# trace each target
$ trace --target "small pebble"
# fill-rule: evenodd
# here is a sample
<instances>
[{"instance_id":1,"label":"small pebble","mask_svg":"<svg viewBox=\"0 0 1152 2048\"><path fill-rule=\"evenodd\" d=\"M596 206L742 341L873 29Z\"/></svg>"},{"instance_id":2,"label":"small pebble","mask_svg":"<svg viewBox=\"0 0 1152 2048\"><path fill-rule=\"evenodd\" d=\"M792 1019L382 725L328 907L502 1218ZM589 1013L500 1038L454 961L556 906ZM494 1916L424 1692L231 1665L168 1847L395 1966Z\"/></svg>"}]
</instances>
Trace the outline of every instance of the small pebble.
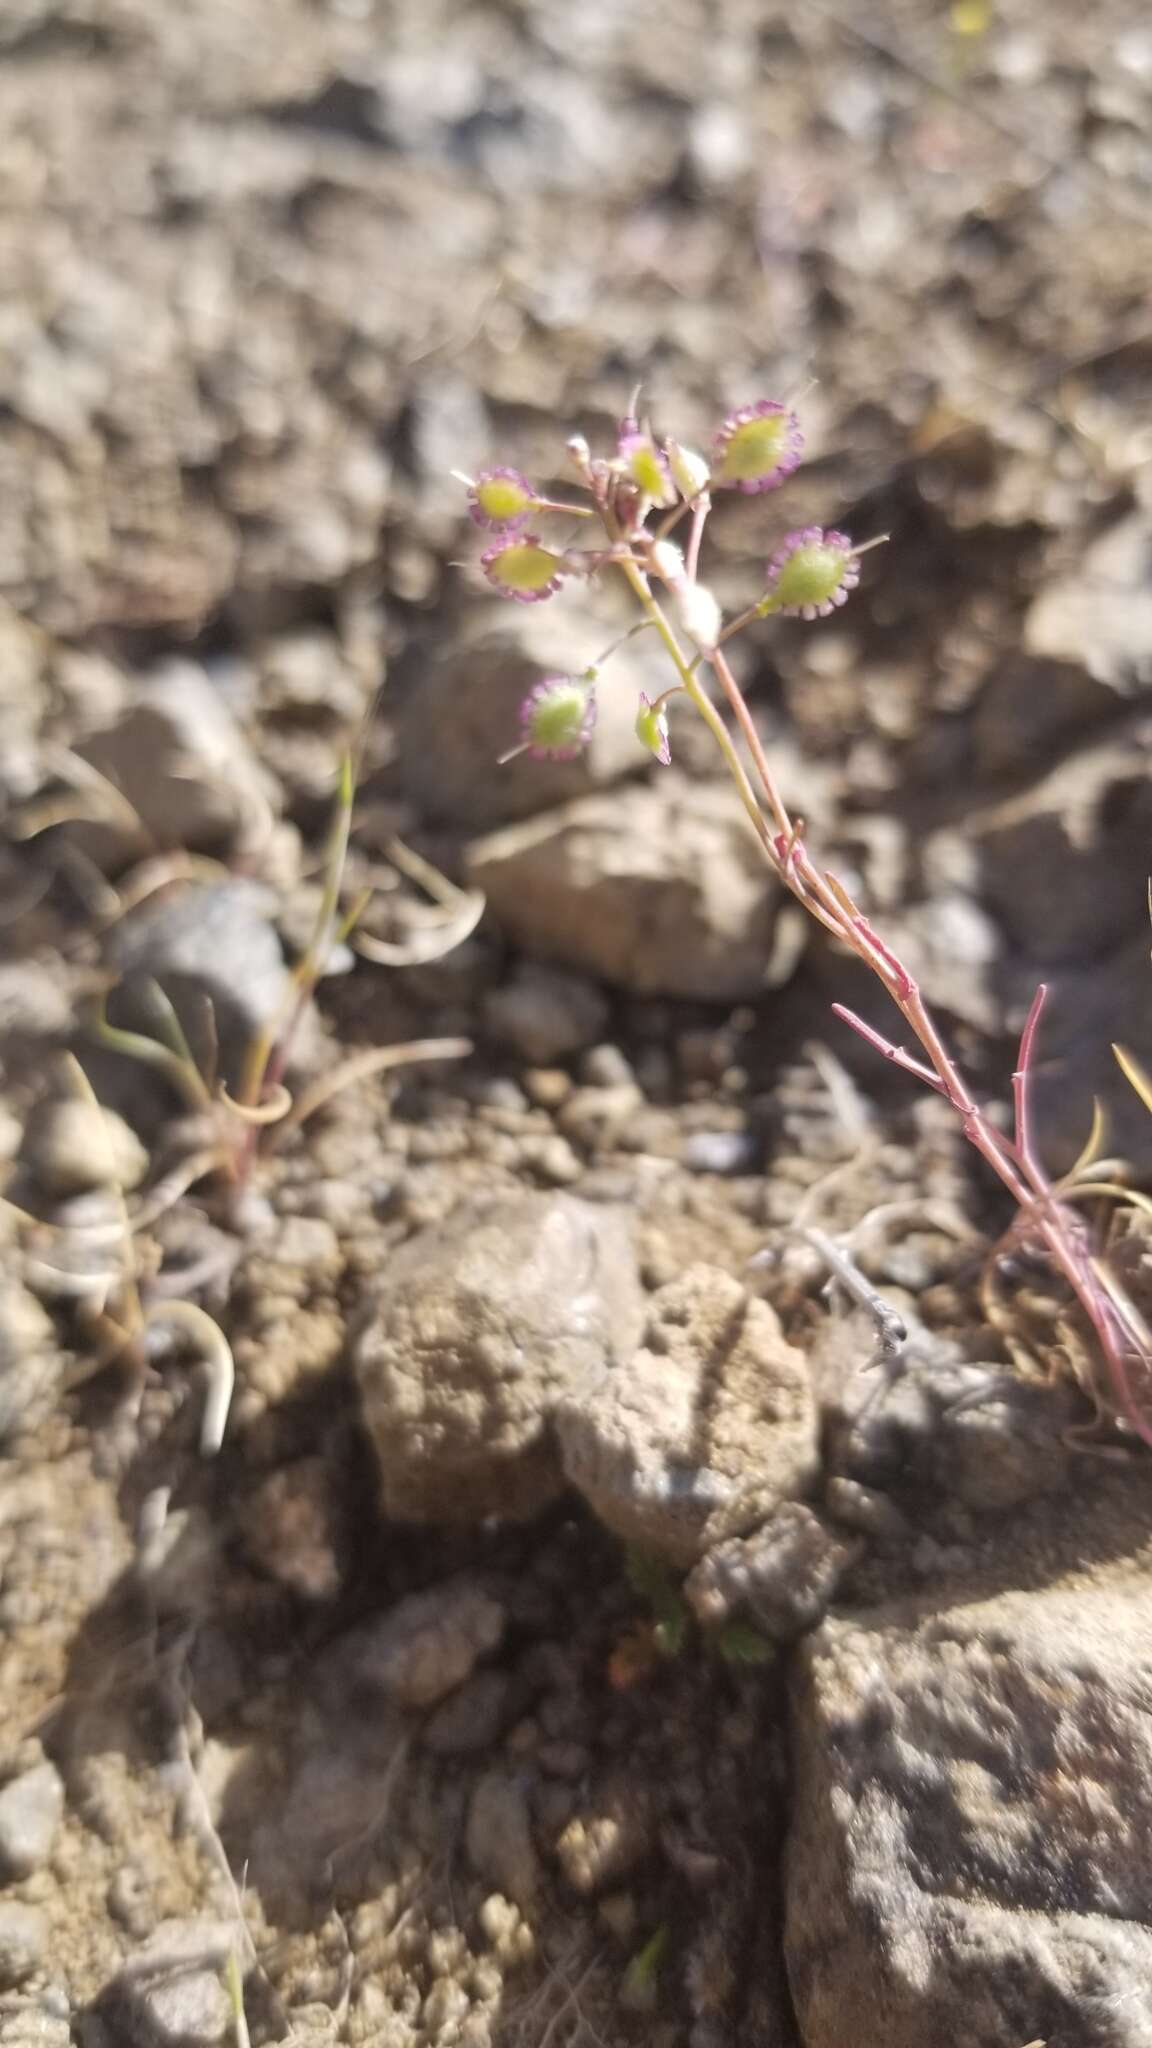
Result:
<instances>
[{"instance_id":1,"label":"small pebble","mask_svg":"<svg viewBox=\"0 0 1152 2048\"><path fill-rule=\"evenodd\" d=\"M482 1776L473 1787L465 1832L468 1857L477 1874L495 1884L523 1910L531 1909L540 1891L541 1874L525 1789L520 1776L495 1769Z\"/></svg>"},{"instance_id":2,"label":"small pebble","mask_svg":"<svg viewBox=\"0 0 1152 2048\"><path fill-rule=\"evenodd\" d=\"M0 1871L9 1881L26 1878L41 1867L49 1858L64 1808L64 1786L59 1773L51 1762L45 1762L12 1780L0 1790Z\"/></svg>"},{"instance_id":3,"label":"small pebble","mask_svg":"<svg viewBox=\"0 0 1152 2048\"><path fill-rule=\"evenodd\" d=\"M467 1994L459 1984L447 1978L441 1978L436 1982L423 2004L421 2018L431 2037L435 2038L450 2026L458 2026L469 2012L470 2002Z\"/></svg>"},{"instance_id":4,"label":"small pebble","mask_svg":"<svg viewBox=\"0 0 1152 2048\"><path fill-rule=\"evenodd\" d=\"M231 2004L223 1978L223 1968L241 1940L239 1929L225 1921L191 1917L164 1921L123 1965L104 1996L111 2020L114 2014L128 2040L142 2048L213 2048L229 2034L232 2024Z\"/></svg>"},{"instance_id":5,"label":"small pebble","mask_svg":"<svg viewBox=\"0 0 1152 2048\"><path fill-rule=\"evenodd\" d=\"M77 1097L43 1103L30 1119L24 1142L24 1160L45 1193L62 1198L94 1188L116 1187L129 1192L141 1184L148 1169L148 1154L133 1130L118 1114Z\"/></svg>"},{"instance_id":6,"label":"small pebble","mask_svg":"<svg viewBox=\"0 0 1152 2048\"><path fill-rule=\"evenodd\" d=\"M209 2048L230 2034L232 2017L228 1992L220 1977L209 1970L189 1970L138 1987L135 2001L138 2015L134 2022L134 2038L162 2048Z\"/></svg>"},{"instance_id":7,"label":"small pebble","mask_svg":"<svg viewBox=\"0 0 1152 2048\"><path fill-rule=\"evenodd\" d=\"M406 1597L364 1632L356 1669L361 1683L377 1686L400 1706L414 1708L434 1705L467 1680L480 1657L497 1646L505 1629L505 1611L501 1605L471 1580L460 1578Z\"/></svg>"},{"instance_id":8,"label":"small pebble","mask_svg":"<svg viewBox=\"0 0 1152 2048\"><path fill-rule=\"evenodd\" d=\"M634 1088L636 1084L632 1066L621 1049L613 1044L602 1044L593 1047L584 1054L580 1062L580 1079L588 1086L599 1088Z\"/></svg>"},{"instance_id":9,"label":"small pebble","mask_svg":"<svg viewBox=\"0 0 1152 2048\"><path fill-rule=\"evenodd\" d=\"M549 1110L557 1109L573 1091L574 1085L570 1075L563 1069L544 1067L528 1069L522 1077L526 1094L536 1106Z\"/></svg>"},{"instance_id":10,"label":"small pebble","mask_svg":"<svg viewBox=\"0 0 1152 2048\"><path fill-rule=\"evenodd\" d=\"M459 1755L474 1754L492 1745L498 1738L506 1721L512 1688L508 1674L497 1671L481 1671L442 1703L432 1715L425 1727L422 1739L425 1747L440 1755Z\"/></svg>"},{"instance_id":11,"label":"small pebble","mask_svg":"<svg viewBox=\"0 0 1152 2048\"><path fill-rule=\"evenodd\" d=\"M45 1914L38 1908L14 1901L0 1901L0 1991L16 1988L38 1968L46 1952L48 1937L48 1923Z\"/></svg>"},{"instance_id":12,"label":"small pebble","mask_svg":"<svg viewBox=\"0 0 1152 2048\"><path fill-rule=\"evenodd\" d=\"M689 1134L683 1146L683 1163L690 1171L729 1175L750 1170L754 1164L757 1146L750 1133L743 1131L700 1131Z\"/></svg>"}]
</instances>

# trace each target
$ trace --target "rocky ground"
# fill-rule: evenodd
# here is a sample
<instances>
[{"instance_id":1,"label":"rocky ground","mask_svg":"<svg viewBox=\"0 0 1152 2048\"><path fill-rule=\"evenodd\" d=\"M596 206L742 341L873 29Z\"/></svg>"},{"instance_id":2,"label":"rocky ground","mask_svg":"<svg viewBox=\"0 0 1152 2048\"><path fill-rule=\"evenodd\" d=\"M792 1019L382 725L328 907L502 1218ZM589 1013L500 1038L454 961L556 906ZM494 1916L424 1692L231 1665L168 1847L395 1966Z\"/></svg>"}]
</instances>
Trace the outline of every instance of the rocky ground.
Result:
<instances>
[{"instance_id":1,"label":"rocky ground","mask_svg":"<svg viewBox=\"0 0 1152 2048\"><path fill-rule=\"evenodd\" d=\"M803 388L810 460L781 495L722 506L709 571L726 605L755 599L773 540L812 519L891 536L843 613L739 642L740 670L789 799L885 933L902 943L977 1083L1001 1102L1035 982L1051 982L1036 1099L1046 1156L1068 1166L1102 1098L1111 1149L1147 1171L1152 1128L1111 1061L1116 1038L1152 1063L1146 884L1152 816L1152 506L1147 303L1152 33L1122 4L940 8L894 0L860 18L815 4L461 5L432 0L10 0L0 19L0 1158L0 2048L203 2048L228 2038L409 2048L923 2048L1145 2048L1152 2036L1149 1464L1072 1383L1059 1304L1024 1266L988 1290L988 1250L1010 1219L946 1114L835 1024L837 998L886 1023L856 970L777 902L702 731L676 724L672 769L647 761L631 732L636 694L663 673L643 640L616 657L593 746L576 764L496 763L531 679L585 664L630 621L595 585L539 609L499 605L470 572L477 542L449 473L501 458L558 481L568 432L604 437L641 379L663 424L699 442L730 403ZM318 919L335 776L364 733L343 901L373 895L294 1034L286 1082L306 1121L239 1131L239 1178L212 1171L220 1117L98 1027L156 1034L155 981L234 1091ZM809 1228L833 1235L912 1331L887 1371L869 1318L828 1287ZM424 1040L467 1042L397 1070L373 1055ZM221 1348L237 1372L221 1446Z\"/></svg>"}]
</instances>

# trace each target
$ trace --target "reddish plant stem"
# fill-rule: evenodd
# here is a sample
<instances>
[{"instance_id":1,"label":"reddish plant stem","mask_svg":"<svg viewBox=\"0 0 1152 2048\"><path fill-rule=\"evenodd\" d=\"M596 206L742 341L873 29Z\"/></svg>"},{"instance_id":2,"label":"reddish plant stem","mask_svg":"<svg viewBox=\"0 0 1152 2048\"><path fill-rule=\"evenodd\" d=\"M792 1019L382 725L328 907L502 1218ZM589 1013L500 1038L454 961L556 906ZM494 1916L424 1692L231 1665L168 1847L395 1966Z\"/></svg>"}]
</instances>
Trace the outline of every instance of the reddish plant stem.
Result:
<instances>
[{"instance_id":1,"label":"reddish plant stem","mask_svg":"<svg viewBox=\"0 0 1152 2048\"><path fill-rule=\"evenodd\" d=\"M650 590L655 536L621 529L611 497L595 478L593 489L616 559L672 657L684 689L715 737L749 816L779 878L802 906L874 972L928 1058L926 1067L843 1008L838 1011L882 1055L941 1093L958 1115L965 1135L995 1172L1019 1208L1022 1223L1033 1228L1089 1318L1110 1371L1122 1413L1137 1434L1152 1446L1152 1427L1140 1414L1127 1377L1126 1358L1152 1359L1152 1335L1119 1286L1092 1255L1080 1217L1058 1197L1032 1145L1028 1113L1028 1084L1044 990L1038 991L1026 1022L1014 1084L1017 1138L1012 1142L997 1130L968 1089L924 1003L916 980L889 946L873 930L837 877L817 870L804 847L800 823L789 815L742 693L720 645L687 662ZM700 657L712 665L749 752L767 801L765 817L727 730L694 674ZM691 558L694 569L707 510L693 521ZM625 537L636 552L621 557L617 550Z\"/></svg>"},{"instance_id":2,"label":"reddish plant stem","mask_svg":"<svg viewBox=\"0 0 1152 2048\"><path fill-rule=\"evenodd\" d=\"M770 848L774 866L791 893L874 971L927 1056L931 1071L839 1005L836 1009L879 1053L943 1094L960 1117L965 1134L995 1172L1041 1240L1086 1313L1098 1337L1126 1420L1142 1439L1152 1445L1152 1431L1132 1397L1125 1360L1144 1351L1137 1313L1113 1291L1086 1243L1080 1219L1057 1197L1032 1145L1028 1109L1029 1079L1046 988L1040 987L1030 1009L1013 1080L1016 1115L1015 1144L1003 1138L970 1093L943 1042L911 973L856 909L836 878L818 873L801 843L782 799L746 703L724 654L718 648L709 657L749 750L779 836Z\"/></svg>"}]
</instances>

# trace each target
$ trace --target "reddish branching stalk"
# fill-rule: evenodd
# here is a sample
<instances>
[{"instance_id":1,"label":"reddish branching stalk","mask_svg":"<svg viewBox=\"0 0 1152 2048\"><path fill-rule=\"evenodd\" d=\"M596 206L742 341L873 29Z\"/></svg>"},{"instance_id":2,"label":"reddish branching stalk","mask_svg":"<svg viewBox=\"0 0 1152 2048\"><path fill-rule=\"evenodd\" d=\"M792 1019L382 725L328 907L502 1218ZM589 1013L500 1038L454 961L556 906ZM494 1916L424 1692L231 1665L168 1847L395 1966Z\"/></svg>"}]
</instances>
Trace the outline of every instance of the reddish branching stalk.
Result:
<instances>
[{"instance_id":1,"label":"reddish branching stalk","mask_svg":"<svg viewBox=\"0 0 1152 2048\"><path fill-rule=\"evenodd\" d=\"M1152 1336L1139 1312L1093 1251L1082 1219L1071 1205L1061 1201L1040 1160L1031 1129L1030 1098L1039 1024L1047 994L1046 984L1038 987L1023 1028L1013 1086L1015 1125L1013 1141L1008 1141L972 1096L948 1052L911 971L871 927L833 876L818 873L797 837L778 793L745 700L723 654L718 651L711 661L753 759L777 834L770 849L774 867L784 885L874 972L928 1058L922 1062L839 1004L833 1010L884 1057L942 1094L959 1116L965 1135L1001 1180L1018 1207L1017 1234L1037 1237L1088 1315L1106 1363L1119 1409L1132 1430L1152 1446L1152 1428L1133 1397L1129 1367L1149 1364Z\"/></svg>"},{"instance_id":2,"label":"reddish branching stalk","mask_svg":"<svg viewBox=\"0 0 1152 2048\"><path fill-rule=\"evenodd\" d=\"M606 534L609 548L564 558L563 574L610 566L623 575L667 653L678 677L664 699L685 695L711 732L762 847L780 882L809 914L870 969L887 993L919 1050L910 1052L839 1004L833 1011L883 1057L944 1097L957 1114L965 1135L1007 1189L1019 1212L1011 1236L1040 1244L1077 1299L1094 1330L1113 1385L1115 1406L1133 1432L1152 1445L1152 1427L1132 1392L1131 1370L1152 1371L1152 1333L1118 1281L1094 1252L1083 1220L1043 1168L1032 1130L1030 1101L1038 1031L1047 989L1039 988L1024 1025L1013 1083L1014 1132L1006 1137L975 1099L941 1036L911 970L873 927L838 878L817 866L807 850L802 822L791 817L723 645L752 620L783 612L807 618L825 616L856 587L860 550L841 532L809 527L791 535L768 565L768 588L759 603L724 627L712 595L697 582L700 551L714 488L765 491L781 481L799 460L799 426L783 406L765 401L732 414L718 437L713 465L670 442L663 449L629 417L616 461L594 458L581 440L568 448ZM662 762L668 760L667 722L655 727L651 707L644 699L636 731ZM724 719L700 679L704 668L710 668L752 765L751 777ZM688 544L683 555L668 537L682 516L690 516ZM683 502L667 511L672 476Z\"/></svg>"}]
</instances>

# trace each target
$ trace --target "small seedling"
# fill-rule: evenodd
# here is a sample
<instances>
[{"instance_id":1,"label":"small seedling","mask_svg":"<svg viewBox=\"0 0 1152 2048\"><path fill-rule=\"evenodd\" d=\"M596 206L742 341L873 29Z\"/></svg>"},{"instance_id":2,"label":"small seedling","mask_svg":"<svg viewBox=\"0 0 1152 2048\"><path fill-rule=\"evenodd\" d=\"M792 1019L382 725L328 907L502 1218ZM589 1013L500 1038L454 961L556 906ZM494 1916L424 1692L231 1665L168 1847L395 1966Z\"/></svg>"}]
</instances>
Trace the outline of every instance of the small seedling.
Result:
<instances>
[{"instance_id":1,"label":"small seedling","mask_svg":"<svg viewBox=\"0 0 1152 2048\"><path fill-rule=\"evenodd\" d=\"M654 2010L659 1996L660 1974L670 1946L670 1930L661 1925L628 1964L621 1986L621 2003L632 2012L648 2014Z\"/></svg>"},{"instance_id":2,"label":"small seedling","mask_svg":"<svg viewBox=\"0 0 1152 2048\"><path fill-rule=\"evenodd\" d=\"M340 900L353 813L354 769L351 754L342 760L325 857L321 898L309 940L293 971L289 993L279 1013L255 1034L246 1051L238 1090L233 1096L216 1074L217 1050L212 1005L205 1008L207 1057L198 1062L171 1001L155 982L144 991L155 1025L154 1036L112 1025L101 1003L94 1016L94 1033L105 1046L152 1067L166 1079L188 1107L202 1118L208 1136L197 1156L201 1176L217 1172L238 1192L249 1182L264 1132L286 1132L300 1125L345 1088L382 1071L413 1062L465 1057L473 1049L466 1039L425 1040L369 1049L353 1056L293 1097L284 1080L305 1013L334 950L351 936L370 899L363 892L343 911ZM433 958L467 934L483 909L483 899L443 884L452 915L420 957ZM435 873L419 862L423 877ZM379 941L370 957L381 957Z\"/></svg>"},{"instance_id":3,"label":"small seedling","mask_svg":"<svg viewBox=\"0 0 1152 2048\"><path fill-rule=\"evenodd\" d=\"M684 1597L681 1579L665 1561L632 1547L626 1553L627 1576L632 1587L650 1609L650 1618L626 1632L616 1646L609 1663L609 1677L616 1689L625 1690L652 1674L660 1662L679 1657L693 1640L702 1640L727 1664L751 1666L769 1664L776 1656L772 1643L752 1624L736 1618L701 1637L696 1619Z\"/></svg>"},{"instance_id":4,"label":"small seedling","mask_svg":"<svg viewBox=\"0 0 1152 2048\"><path fill-rule=\"evenodd\" d=\"M367 903L363 893L342 909L341 894L352 820L355 778L351 754L341 764L325 856L321 900L308 942L294 970L286 1004L249 1043L235 1097L217 1074L218 1052L212 1005L204 1006L204 1055L195 1056L175 1007L158 983L147 984L143 993L151 1030L130 1030L111 1023L101 1002L93 1018L94 1035L107 1048L149 1067L164 1079L196 1120L200 1142L130 1210L112 1175L108 1181L116 1199L117 1221L98 1270L75 1276L49 1258L42 1262L54 1291L73 1295L94 1340L83 1378L117 1362L130 1366L137 1400L160 1331L174 1329L190 1340L206 1369L207 1383L200 1448L211 1455L221 1447L234 1384L233 1356L224 1332L206 1309L189 1299L141 1297L134 1238L204 1179L218 1181L225 1217L234 1220L263 1146L298 1126L344 1089L376 1073L414 1062L466 1057L473 1049L465 1038L430 1039L366 1049L319 1077L294 1097L284 1080L301 1022L333 950L351 935ZM436 958L468 934L483 908L483 897L457 889L406 849L396 848L397 865L430 887L445 911L442 926L416 949L421 959ZM75 778L93 812L78 810L75 803L25 821L28 833L80 814L106 815L115 808L107 788ZM70 1084L98 1114L100 1105L82 1067L69 1060ZM33 1230L45 1228L20 1211L21 1222ZM127 903L118 897L114 914L122 915ZM390 958L408 958L403 948L395 948Z\"/></svg>"}]
</instances>

